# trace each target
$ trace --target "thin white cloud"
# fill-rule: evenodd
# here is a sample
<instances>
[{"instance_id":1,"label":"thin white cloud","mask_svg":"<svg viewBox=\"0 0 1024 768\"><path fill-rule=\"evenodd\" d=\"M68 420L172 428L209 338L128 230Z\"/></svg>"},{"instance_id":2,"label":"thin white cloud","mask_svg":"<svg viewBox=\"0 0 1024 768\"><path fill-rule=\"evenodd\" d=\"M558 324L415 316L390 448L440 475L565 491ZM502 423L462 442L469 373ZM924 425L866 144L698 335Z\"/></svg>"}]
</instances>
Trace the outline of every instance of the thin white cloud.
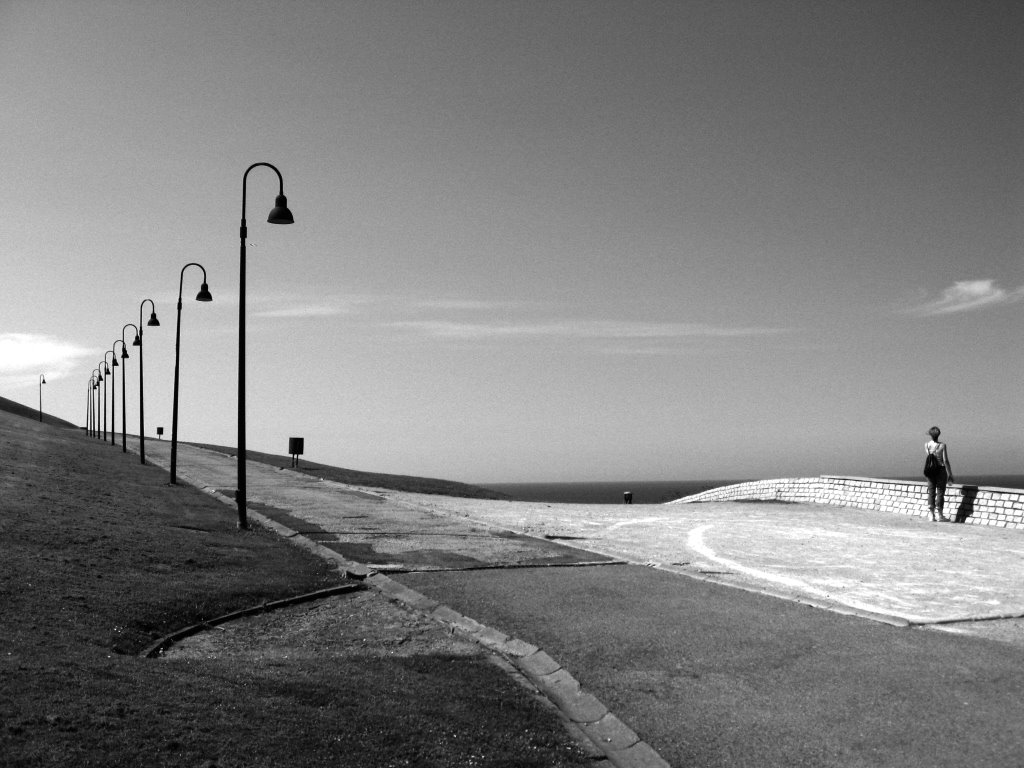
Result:
<instances>
[{"instance_id":1,"label":"thin white cloud","mask_svg":"<svg viewBox=\"0 0 1024 768\"><path fill-rule=\"evenodd\" d=\"M418 300L410 305L413 309L463 311L469 312L476 311L492 311L512 309L523 306L520 302L506 301L497 301L470 299L452 299L440 298L436 299Z\"/></svg>"},{"instance_id":2,"label":"thin white cloud","mask_svg":"<svg viewBox=\"0 0 1024 768\"><path fill-rule=\"evenodd\" d=\"M336 306L320 305L307 305L255 312L253 316L265 318L289 319L298 318L319 318L335 316L345 314L346 310Z\"/></svg>"},{"instance_id":3,"label":"thin white cloud","mask_svg":"<svg viewBox=\"0 0 1024 768\"><path fill-rule=\"evenodd\" d=\"M393 314L397 312L404 313L495 312L507 310L522 306L515 302L452 298L411 299L404 296L383 294L379 295L351 294L347 295L306 297L295 295L265 295L252 297L249 301L254 308L253 317L276 319L310 319L336 316L386 312ZM226 297L226 303L238 303L237 293Z\"/></svg>"},{"instance_id":4,"label":"thin white cloud","mask_svg":"<svg viewBox=\"0 0 1024 768\"><path fill-rule=\"evenodd\" d=\"M364 294L303 296L295 294L278 294L274 295L256 295L249 299L253 317L276 319L312 319L355 314L361 311L366 307L381 303L381 298ZM228 298L233 304L238 304L238 297L236 293Z\"/></svg>"},{"instance_id":5,"label":"thin white cloud","mask_svg":"<svg viewBox=\"0 0 1024 768\"><path fill-rule=\"evenodd\" d=\"M783 329L748 327L729 328L693 323L666 323L602 320L564 320L527 323L471 323L440 320L395 322L393 326L438 338L459 339L533 338L606 340L615 339L650 340L654 339L719 338L761 336L783 333Z\"/></svg>"},{"instance_id":6,"label":"thin white cloud","mask_svg":"<svg viewBox=\"0 0 1024 768\"><path fill-rule=\"evenodd\" d=\"M1000 287L991 279L957 281L951 286L945 289L939 298L905 309L903 313L919 317L928 317L973 311L1016 302L1024 298L1024 287L1012 291L1008 291Z\"/></svg>"},{"instance_id":7,"label":"thin white cloud","mask_svg":"<svg viewBox=\"0 0 1024 768\"><path fill-rule=\"evenodd\" d=\"M47 335L16 333L2 333L0 337L0 386L9 389L38 385L38 374L46 375L48 381L64 377L80 364L81 360L102 354Z\"/></svg>"}]
</instances>

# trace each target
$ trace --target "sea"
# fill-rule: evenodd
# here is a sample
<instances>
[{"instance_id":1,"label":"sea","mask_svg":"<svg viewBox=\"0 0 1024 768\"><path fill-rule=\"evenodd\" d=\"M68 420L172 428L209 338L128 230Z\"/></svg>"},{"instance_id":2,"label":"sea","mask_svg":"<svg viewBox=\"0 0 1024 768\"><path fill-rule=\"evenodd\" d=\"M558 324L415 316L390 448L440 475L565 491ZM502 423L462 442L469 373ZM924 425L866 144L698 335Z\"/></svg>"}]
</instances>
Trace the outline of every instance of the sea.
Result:
<instances>
[{"instance_id":1,"label":"sea","mask_svg":"<svg viewBox=\"0 0 1024 768\"><path fill-rule=\"evenodd\" d=\"M476 484L497 491L519 501L592 504L623 504L626 491L631 492L633 504L657 504L664 503L714 488L747 481L743 479L713 480L589 482L494 483ZM1024 489L1024 475L974 475L955 478L958 485L969 485ZM891 479L924 481L924 477L902 477Z\"/></svg>"},{"instance_id":2,"label":"sea","mask_svg":"<svg viewBox=\"0 0 1024 768\"><path fill-rule=\"evenodd\" d=\"M656 504L670 501L710 489L743 481L739 480L711 480L700 481L547 482L537 483L490 483L480 486L505 494L518 501L594 504L623 504L626 491L632 492L632 504Z\"/></svg>"}]
</instances>

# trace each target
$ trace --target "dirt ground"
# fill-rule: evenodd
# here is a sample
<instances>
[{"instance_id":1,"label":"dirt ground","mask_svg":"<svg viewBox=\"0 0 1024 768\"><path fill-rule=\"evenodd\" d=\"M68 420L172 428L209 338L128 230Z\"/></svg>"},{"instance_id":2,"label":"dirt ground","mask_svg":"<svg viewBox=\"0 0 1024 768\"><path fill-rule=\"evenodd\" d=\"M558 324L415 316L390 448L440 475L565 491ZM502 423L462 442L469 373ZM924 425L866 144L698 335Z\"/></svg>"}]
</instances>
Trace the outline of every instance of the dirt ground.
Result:
<instances>
[{"instance_id":1,"label":"dirt ground","mask_svg":"<svg viewBox=\"0 0 1024 768\"><path fill-rule=\"evenodd\" d=\"M221 624L170 646L160 657L169 660L228 658L264 663L279 659L313 658L323 660L335 657L408 657L420 654L441 654L453 656L478 657L483 655L481 646L446 628L437 622L387 599L374 590L370 589L319 600Z\"/></svg>"}]
</instances>

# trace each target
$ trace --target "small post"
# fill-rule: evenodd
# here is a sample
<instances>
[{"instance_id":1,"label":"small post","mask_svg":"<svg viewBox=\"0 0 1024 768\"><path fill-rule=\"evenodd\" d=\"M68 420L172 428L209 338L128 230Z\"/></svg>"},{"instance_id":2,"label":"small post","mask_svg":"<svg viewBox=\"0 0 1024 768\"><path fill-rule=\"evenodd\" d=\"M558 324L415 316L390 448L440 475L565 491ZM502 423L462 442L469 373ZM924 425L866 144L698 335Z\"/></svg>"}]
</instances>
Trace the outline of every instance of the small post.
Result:
<instances>
[{"instance_id":1,"label":"small post","mask_svg":"<svg viewBox=\"0 0 1024 768\"><path fill-rule=\"evenodd\" d=\"M632 504L632 496L633 498L632 492L628 490L624 492L624 504Z\"/></svg>"}]
</instances>

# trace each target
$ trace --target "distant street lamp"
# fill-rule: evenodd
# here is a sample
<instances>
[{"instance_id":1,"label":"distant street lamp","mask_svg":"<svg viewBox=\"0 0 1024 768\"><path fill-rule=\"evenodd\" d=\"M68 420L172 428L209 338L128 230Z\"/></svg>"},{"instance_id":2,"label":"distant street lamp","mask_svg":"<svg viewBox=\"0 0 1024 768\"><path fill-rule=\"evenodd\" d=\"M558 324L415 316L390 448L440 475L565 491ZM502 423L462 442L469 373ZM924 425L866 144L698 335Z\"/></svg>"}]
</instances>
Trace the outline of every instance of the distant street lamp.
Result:
<instances>
[{"instance_id":1,"label":"distant street lamp","mask_svg":"<svg viewBox=\"0 0 1024 768\"><path fill-rule=\"evenodd\" d=\"M107 354L113 355L113 361L112 366L116 368L118 365L115 353L108 350L104 355L104 365L107 366L106 374L108 379L113 378L116 372L111 371L106 359ZM106 415L107 413L106 400L108 385L105 381L104 386L104 429L103 438L105 443L107 436L106 426L107 422ZM115 420L114 405L113 399L111 399L111 438L113 443L113 437ZM116 386L115 391L111 393L111 398L116 394ZM116 377L111 383L112 387L116 382Z\"/></svg>"},{"instance_id":2,"label":"distant street lamp","mask_svg":"<svg viewBox=\"0 0 1024 768\"><path fill-rule=\"evenodd\" d=\"M294 219L287 205L287 200L283 190L283 177L276 167L268 163L254 163L243 174L242 212L240 230L239 337L238 370L238 436L237 457L238 477L236 495L238 510L238 525L240 529L247 529L246 494L246 455L245 386L245 306L246 284L246 190L247 176L252 169L259 166L269 167L275 172L279 180L279 193L276 198L274 207L267 218L268 223L279 224L293 224Z\"/></svg>"},{"instance_id":3,"label":"distant street lamp","mask_svg":"<svg viewBox=\"0 0 1024 768\"><path fill-rule=\"evenodd\" d=\"M122 376L122 445L123 453L126 453L126 381L127 375L126 366L123 365ZM122 338L115 341L113 347L116 356L116 344L121 342L122 348L121 359L126 361L129 357L127 350L127 346L123 338L124 328L130 326L134 327L134 324L128 324L122 328ZM113 430L116 431L116 423Z\"/></svg>"},{"instance_id":4,"label":"distant street lamp","mask_svg":"<svg viewBox=\"0 0 1024 768\"><path fill-rule=\"evenodd\" d=\"M104 375L105 362L101 361L97 371L97 438L105 441L106 427L105 410L105 394L104 390L105 384ZM108 376L109 370L105 370Z\"/></svg>"},{"instance_id":5,"label":"distant street lamp","mask_svg":"<svg viewBox=\"0 0 1024 768\"><path fill-rule=\"evenodd\" d=\"M43 420L42 395L42 385L46 384L45 378L45 374L39 374L39 421L42 422Z\"/></svg>"},{"instance_id":6,"label":"distant street lamp","mask_svg":"<svg viewBox=\"0 0 1024 768\"><path fill-rule=\"evenodd\" d=\"M111 406L110 437L111 441L111 445L116 445L116 370L110 373L112 378L111 385L111 396L110 398ZM112 358L111 367L115 368L120 366L117 360L116 347L116 339L111 350L104 354L104 359L106 362L106 354L111 354Z\"/></svg>"},{"instance_id":7,"label":"distant street lamp","mask_svg":"<svg viewBox=\"0 0 1024 768\"><path fill-rule=\"evenodd\" d=\"M87 395L87 407L86 430L87 436L92 437L92 422L93 410L92 405L94 397L93 392L95 388L95 381L94 377L90 377L88 384Z\"/></svg>"},{"instance_id":8,"label":"distant street lamp","mask_svg":"<svg viewBox=\"0 0 1024 768\"><path fill-rule=\"evenodd\" d=\"M203 281L199 292L196 297L196 301L205 302L213 301L208 288L205 268L197 263L189 263L182 268L179 283L179 294L177 306L177 321L175 351L174 385L173 394L172 429L171 461L170 466L170 483L175 485L177 479L176 472L177 438L179 377L180 343L180 329L182 305L183 275L188 266L197 266L203 271Z\"/></svg>"},{"instance_id":9,"label":"distant street lamp","mask_svg":"<svg viewBox=\"0 0 1024 768\"><path fill-rule=\"evenodd\" d=\"M150 302L152 309L151 316L146 325L151 327L160 325L155 312L155 305L151 299L145 299L140 304L140 321L137 327L137 333L132 345L139 347L140 411L140 462L145 465L145 437L144 414L144 386L143 363L142 336L142 318L143 308L146 302Z\"/></svg>"},{"instance_id":10,"label":"distant street lamp","mask_svg":"<svg viewBox=\"0 0 1024 768\"><path fill-rule=\"evenodd\" d=\"M101 393L100 384L102 380L102 374L99 368L93 370L94 375L94 424L93 437L99 439L99 420L100 416L99 397Z\"/></svg>"}]
</instances>

